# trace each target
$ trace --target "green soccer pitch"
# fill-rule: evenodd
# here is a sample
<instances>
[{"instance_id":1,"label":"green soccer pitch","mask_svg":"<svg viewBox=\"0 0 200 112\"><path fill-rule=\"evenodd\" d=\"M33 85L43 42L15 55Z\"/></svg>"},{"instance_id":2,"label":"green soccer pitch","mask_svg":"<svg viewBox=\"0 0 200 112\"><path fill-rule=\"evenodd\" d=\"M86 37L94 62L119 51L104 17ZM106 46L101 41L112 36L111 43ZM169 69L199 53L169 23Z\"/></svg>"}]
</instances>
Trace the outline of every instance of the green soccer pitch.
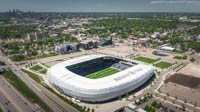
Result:
<instances>
[{"instance_id":1,"label":"green soccer pitch","mask_svg":"<svg viewBox=\"0 0 200 112\"><path fill-rule=\"evenodd\" d=\"M93 79L97 79L101 78L114 74L121 71L119 71L119 70L111 68L108 68L101 70L91 74L86 75L85 77L88 78Z\"/></svg>"}]
</instances>

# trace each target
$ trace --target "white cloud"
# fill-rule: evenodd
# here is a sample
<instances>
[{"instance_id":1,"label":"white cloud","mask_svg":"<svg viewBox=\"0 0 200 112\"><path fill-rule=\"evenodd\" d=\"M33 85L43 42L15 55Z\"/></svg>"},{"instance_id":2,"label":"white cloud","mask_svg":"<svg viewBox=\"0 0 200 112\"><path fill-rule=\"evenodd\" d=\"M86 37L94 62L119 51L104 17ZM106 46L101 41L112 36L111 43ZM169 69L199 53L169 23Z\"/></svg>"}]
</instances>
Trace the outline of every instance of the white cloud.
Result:
<instances>
[{"instance_id":1,"label":"white cloud","mask_svg":"<svg viewBox=\"0 0 200 112\"><path fill-rule=\"evenodd\" d=\"M200 4L200 0L152 0L151 3L152 4Z\"/></svg>"}]
</instances>

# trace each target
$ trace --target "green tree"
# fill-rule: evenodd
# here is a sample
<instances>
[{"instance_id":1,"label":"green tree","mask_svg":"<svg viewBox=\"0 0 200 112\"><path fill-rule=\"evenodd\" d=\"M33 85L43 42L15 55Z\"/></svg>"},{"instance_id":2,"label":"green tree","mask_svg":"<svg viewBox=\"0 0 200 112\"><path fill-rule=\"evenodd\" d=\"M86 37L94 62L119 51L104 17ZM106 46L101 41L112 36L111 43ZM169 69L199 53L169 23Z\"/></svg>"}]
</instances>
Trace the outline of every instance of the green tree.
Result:
<instances>
[{"instance_id":1,"label":"green tree","mask_svg":"<svg viewBox=\"0 0 200 112\"><path fill-rule=\"evenodd\" d=\"M180 49L184 51L186 50L186 47L184 43L181 43L180 45Z\"/></svg>"},{"instance_id":2,"label":"green tree","mask_svg":"<svg viewBox=\"0 0 200 112\"><path fill-rule=\"evenodd\" d=\"M157 101L153 101L151 105L151 106L156 107L157 103Z\"/></svg>"},{"instance_id":3,"label":"green tree","mask_svg":"<svg viewBox=\"0 0 200 112\"><path fill-rule=\"evenodd\" d=\"M153 98L153 96L154 95L150 94L150 98Z\"/></svg>"},{"instance_id":4,"label":"green tree","mask_svg":"<svg viewBox=\"0 0 200 112\"><path fill-rule=\"evenodd\" d=\"M172 100L172 103L175 104L175 102L176 101Z\"/></svg>"},{"instance_id":5,"label":"green tree","mask_svg":"<svg viewBox=\"0 0 200 112\"><path fill-rule=\"evenodd\" d=\"M87 111L88 112L90 112L90 108L88 106Z\"/></svg>"},{"instance_id":6,"label":"green tree","mask_svg":"<svg viewBox=\"0 0 200 112\"><path fill-rule=\"evenodd\" d=\"M135 93L133 91L132 96L135 97Z\"/></svg>"},{"instance_id":7,"label":"green tree","mask_svg":"<svg viewBox=\"0 0 200 112\"><path fill-rule=\"evenodd\" d=\"M144 95L144 99L148 98L147 97L147 95Z\"/></svg>"},{"instance_id":8,"label":"green tree","mask_svg":"<svg viewBox=\"0 0 200 112\"><path fill-rule=\"evenodd\" d=\"M137 104L137 100L135 100L135 104Z\"/></svg>"},{"instance_id":9,"label":"green tree","mask_svg":"<svg viewBox=\"0 0 200 112\"><path fill-rule=\"evenodd\" d=\"M184 103L187 103L187 100L185 98Z\"/></svg>"},{"instance_id":10,"label":"green tree","mask_svg":"<svg viewBox=\"0 0 200 112\"><path fill-rule=\"evenodd\" d=\"M139 101L140 103L142 100L140 96Z\"/></svg>"},{"instance_id":11,"label":"green tree","mask_svg":"<svg viewBox=\"0 0 200 112\"><path fill-rule=\"evenodd\" d=\"M182 104L182 110L185 111L185 106L186 105Z\"/></svg>"},{"instance_id":12,"label":"green tree","mask_svg":"<svg viewBox=\"0 0 200 112\"><path fill-rule=\"evenodd\" d=\"M126 97L127 100L129 96L129 95L127 92Z\"/></svg>"},{"instance_id":13,"label":"green tree","mask_svg":"<svg viewBox=\"0 0 200 112\"><path fill-rule=\"evenodd\" d=\"M121 100L123 98L120 96L118 96L118 100Z\"/></svg>"},{"instance_id":14,"label":"green tree","mask_svg":"<svg viewBox=\"0 0 200 112\"><path fill-rule=\"evenodd\" d=\"M169 93L167 91L167 95L169 98Z\"/></svg>"},{"instance_id":15,"label":"green tree","mask_svg":"<svg viewBox=\"0 0 200 112\"><path fill-rule=\"evenodd\" d=\"M158 90L159 93L161 93L160 87Z\"/></svg>"},{"instance_id":16,"label":"green tree","mask_svg":"<svg viewBox=\"0 0 200 112\"><path fill-rule=\"evenodd\" d=\"M162 103L161 102L158 104L158 108L162 107Z\"/></svg>"},{"instance_id":17,"label":"green tree","mask_svg":"<svg viewBox=\"0 0 200 112\"><path fill-rule=\"evenodd\" d=\"M86 111L86 106L84 106L83 109L83 111Z\"/></svg>"},{"instance_id":18,"label":"green tree","mask_svg":"<svg viewBox=\"0 0 200 112\"><path fill-rule=\"evenodd\" d=\"M193 56L190 60L192 62L196 61L195 60Z\"/></svg>"},{"instance_id":19,"label":"green tree","mask_svg":"<svg viewBox=\"0 0 200 112\"><path fill-rule=\"evenodd\" d=\"M196 101L194 104L194 107L198 106L197 105Z\"/></svg>"},{"instance_id":20,"label":"green tree","mask_svg":"<svg viewBox=\"0 0 200 112\"><path fill-rule=\"evenodd\" d=\"M150 109L149 105L147 105L144 107L144 111L145 110L148 112L150 111Z\"/></svg>"},{"instance_id":21,"label":"green tree","mask_svg":"<svg viewBox=\"0 0 200 112\"><path fill-rule=\"evenodd\" d=\"M152 107L151 112L155 112L156 110L157 109L153 108Z\"/></svg>"},{"instance_id":22,"label":"green tree","mask_svg":"<svg viewBox=\"0 0 200 112\"><path fill-rule=\"evenodd\" d=\"M164 97L164 100L166 100L166 97Z\"/></svg>"},{"instance_id":23,"label":"green tree","mask_svg":"<svg viewBox=\"0 0 200 112\"><path fill-rule=\"evenodd\" d=\"M153 51L152 54L155 55L157 54L157 51Z\"/></svg>"}]
</instances>

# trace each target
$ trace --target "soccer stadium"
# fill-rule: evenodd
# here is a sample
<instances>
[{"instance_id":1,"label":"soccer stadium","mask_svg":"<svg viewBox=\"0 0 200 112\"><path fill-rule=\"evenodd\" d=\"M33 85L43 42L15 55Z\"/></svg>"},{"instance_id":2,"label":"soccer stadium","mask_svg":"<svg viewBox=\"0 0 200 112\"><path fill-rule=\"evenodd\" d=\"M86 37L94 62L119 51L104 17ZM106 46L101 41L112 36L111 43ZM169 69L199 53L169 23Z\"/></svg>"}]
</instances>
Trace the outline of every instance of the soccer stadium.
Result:
<instances>
[{"instance_id":1,"label":"soccer stadium","mask_svg":"<svg viewBox=\"0 0 200 112\"><path fill-rule=\"evenodd\" d=\"M125 94L134 90L142 85L153 76L154 72L154 68L151 66L136 63L130 60L117 58L112 56L102 55L87 55L89 56L84 56L68 60L55 65L49 68L47 74L50 83L58 90L64 94L83 101L94 102L100 102L109 100Z\"/></svg>"}]
</instances>

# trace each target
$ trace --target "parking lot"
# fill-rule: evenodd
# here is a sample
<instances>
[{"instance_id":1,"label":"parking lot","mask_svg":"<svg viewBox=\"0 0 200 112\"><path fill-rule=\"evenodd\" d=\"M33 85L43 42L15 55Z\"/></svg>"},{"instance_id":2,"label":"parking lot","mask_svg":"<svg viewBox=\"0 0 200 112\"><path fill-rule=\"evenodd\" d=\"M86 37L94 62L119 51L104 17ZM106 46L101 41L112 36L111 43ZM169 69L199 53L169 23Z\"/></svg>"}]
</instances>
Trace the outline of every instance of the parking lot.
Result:
<instances>
[{"instance_id":1,"label":"parking lot","mask_svg":"<svg viewBox=\"0 0 200 112\"><path fill-rule=\"evenodd\" d=\"M199 92L193 89L183 86L177 84L175 83L169 82L166 84L160 89L162 93L168 94L168 95L173 97L177 97L177 99L179 99L183 101L190 102L188 103L195 104L195 102L197 106L200 106L200 96Z\"/></svg>"}]
</instances>

